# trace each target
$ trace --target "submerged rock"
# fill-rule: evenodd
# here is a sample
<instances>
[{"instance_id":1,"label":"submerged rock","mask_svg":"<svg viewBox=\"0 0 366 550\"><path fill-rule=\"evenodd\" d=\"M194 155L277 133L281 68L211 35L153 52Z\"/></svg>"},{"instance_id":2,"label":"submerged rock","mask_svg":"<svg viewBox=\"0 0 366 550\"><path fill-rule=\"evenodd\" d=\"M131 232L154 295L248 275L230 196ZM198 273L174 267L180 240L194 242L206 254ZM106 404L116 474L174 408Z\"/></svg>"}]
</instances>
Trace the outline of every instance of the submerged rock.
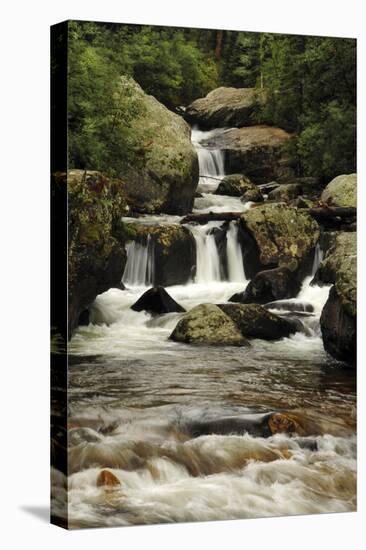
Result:
<instances>
[{"instance_id":1,"label":"submerged rock","mask_svg":"<svg viewBox=\"0 0 366 550\"><path fill-rule=\"evenodd\" d=\"M67 185L68 201L68 337L70 338L80 320L86 322L86 317L83 313L95 299L97 295L104 292L120 283L125 265L126 257L123 225L120 220L127 207L122 181L118 179L111 179L96 171L71 170L67 173L55 173L52 180L53 194L63 194Z\"/></svg>"},{"instance_id":2,"label":"submerged rock","mask_svg":"<svg viewBox=\"0 0 366 550\"><path fill-rule=\"evenodd\" d=\"M148 282L156 286L169 286L181 284L185 284L194 275L196 264L196 244L194 238L191 233L186 227L177 224L163 225L147 225L136 223L129 223L126 227L126 236L127 240L136 242L147 246L147 240L150 239L148 252L151 257L151 280Z\"/></svg>"},{"instance_id":3,"label":"submerged rock","mask_svg":"<svg viewBox=\"0 0 366 550\"><path fill-rule=\"evenodd\" d=\"M321 201L331 206L346 207L357 207L357 174L350 174L348 175L340 175L333 179L325 188L321 195Z\"/></svg>"},{"instance_id":4,"label":"submerged rock","mask_svg":"<svg viewBox=\"0 0 366 550\"><path fill-rule=\"evenodd\" d=\"M225 156L225 168L228 173L244 173L255 183L260 184L264 184L272 180L286 181L294 175L290 160L283 147L291 137L286 131L280 128L271 127L262 125L249 127L233 128L200 142L202 146L212 147L221 149Z\"/></svg>"},{"instance_id":5,"label":"submerged rock","mask_svg":"<svg viewBox=\"0 0 366 550\"><path fill-rule=\"evenodd\" d=\"M219 304L220 309L233 320L240 330L243 335L248 338L256 338L268 340L273 340L288 336L296 332L294 324L268 311L263 307L257 304Z\"/></svg>"},{"instance_id":6,"label":"submerged rock","mask_svg":"<svg viewBox=\"0 0 366 550\"><path fill-rule=\"evenodd\" d=\"M244 292L235 294L228 300L232 302L238 302L244 304L266 304L274 301L296 297L300 290L301 284L295 275L286 266L259 272L254 277L248 284Z\"/></svg>"},{"instance_id":7,"label":"submerged rock","mask_svg":"<svg viewBox=\"0 0 366 550\"><path fill-rule=\"evenodd\" d=\"M228 346L232 345L237 346L250 345L243 336L234 322L218 307L212 304L202 304L195 307L186 314L178 323L171 335L170 338L175 341L193 344Z\"/></svg>"},{"instance_id":8,"label":"submerged rock","mask_svg":"<svg viewBox=\"0 0 366 550\"><path fill-rule=\"evenodd\" d=\"M128 203L133 211L144 213L155 213L186 214L191 210L198 181L198 161L197 154L190 140L190 128L183 118L168 109L152 96L145 94L139 85L131 79L121 81L122 93L127 86L129 95L140 105L140 114L130 121L130 129L135 141L134 146L136 150L141 151L141 164L130 166L125 169L123 175Z\"/></svg>"},{"instance_id":9,"label":"submerged rock","mask_svg":"<svg viewBox=\"0 0 366 550\"><path fill-rule=\"evenodd\" d=\"M210 91L205 97L197 99L187 107L184 116L190 123L197 124L205 128L227 127L238 126L249 126L253 124L252 117L256 106L259 102L264 100L264 93L254 88L243 88L221 87Z\"/></svg>"},{"instance_id":10,"label":"submerged rock","mask_svg":"<svg viewBox=\"0 0 366 550\"><path fill-rule=\"evenodd\" d=\"M187 311L171 297L163 287L159 286L148 290L130 307L135 311L146 311L152 314L156 314L157 315L174 312L183 312Z\"/></svg>"},{"instance_id":11,"label":"submerged rock","mask_svg":"<svg viewBox=\"0 0 366 550\"><path fill-rule=\"evenodd\" d=\"M318 224L307 214L298 209L275 203L276 204L264 204L251 209L242 214L240 221L243 244L243 251L247 277L252 278L257 272L269 267L286 267L293 272L301 272L303 276L311 269L312 255L320 234ZM267 300L271 302L275 299L288 298L297 295L292 293L286 293L281 296Z\"/></svg>"},{"instance_id":12,"label":"submerged rock","mask_svg":"<svg viewBox=\"0 0 366 550\"><path fill-rule=\"evenodd\" d=\"M351 364L356 362L356 349L357 299L357 237L355 232L342 232L333 237L333 241L323 261L320 265L316 275L317 281L326 284L334 284L330 291L328 299L323 309L320 322L325 350L336 358Z\"/></svg>"}]
</instances>

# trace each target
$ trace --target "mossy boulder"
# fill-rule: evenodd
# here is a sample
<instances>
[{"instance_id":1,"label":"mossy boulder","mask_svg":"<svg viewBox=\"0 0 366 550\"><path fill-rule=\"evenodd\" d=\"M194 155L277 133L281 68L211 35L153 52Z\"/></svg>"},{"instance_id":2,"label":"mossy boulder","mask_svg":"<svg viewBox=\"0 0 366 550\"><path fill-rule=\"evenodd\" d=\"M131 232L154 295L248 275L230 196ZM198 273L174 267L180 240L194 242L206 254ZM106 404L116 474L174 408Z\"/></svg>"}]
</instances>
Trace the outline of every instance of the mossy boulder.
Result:
<instances>
[{"instance_id":1,"label":"mossy boulder","mask_svg":"<svg viewBox=\"0 0 366 550\"><path fill-rule=\"evenodd\" d=\"M232 174L230 175L226 175L221 181L215 193L219 195L224 195L235 196L240 197L244 192L253 187L252 183L248 177L242 174Z\"/></svg>"},{"instance_id":2,"label":"mossy boulder","mask_svg":"<svg viewBox=\"0 0 366 550\"><path fill-rule=\"evenodd\" d=\"M248 345L247 341L243 336L235 323L218 306L211 304L202 304L195 307L186 314L178 323L170 337L172 340L189 344L194 344L224 346L241 346Z\"/></svg>"},{"instance_id":3,"label":"mossy boulder","mask_svg":"<svg viewBox=\"0 0 366 550\"><path fill-rule=\"evenodd\" d=\"M268 199L281 202L281 201L288 202L293 199L297 198L302 193L302 189L301 185L297 184L284 184L271 191L268 195Z\"/></svg>"},{"instance_id":4,"label":"mossy boulder","mask_svg":"<svg viewBox=\"0 0 366 550\"><path fill-rule=\"evenodd\" d=\"M285 183L294 177L294 172L290 156L286 152L286 148L292 135L280 128L261 125L229 129L211 136L201 142L201 146L221 149L225 156L225 169L227 173L245 173L255 184L266 184L272 180L276 180L281 183Z\"/></svg>"},{"instance_id":5,"label":"mossy boulder","mask_svg":"<svg viewBox=\"0 0 366 550\"><path fill-rule=\"evenodd\" d=\"M120 283L125 265L126 257L124 245L124 228L120 217L128 211L123 188L123 182L118 179L111 179L96 171L71 170L67 173L57 173L53 175L52 183L56 194L61 187L67 186L68 196L68 334L69 338L79 323L79 317L90 305L99 294Z\"/></svg>"},{"instance_id":6,"label":"mossy boulder","mask_svg":"<svg viewBox=\"0 0 366 550\"><path fill-rule=\"evenodd\" d=\"M233 320L244 337L251 338L256 338L268 340L273 340L288 336L296 332L294 324L283 318L270 312L260 305L256 304L219 304L220 309Z\"/></svg>"},{"instance_id":7,"label":"mossy boulder","mask_svg":"<svg viewBox=\"0 0 366 550\"><path fill-rule=\"evenodd\" d=\"M247 277L251 278L258 272L264 269L279 267L287 267L291 272L307 271L312 260L312 254L319 238L319 226L306 212L278 203L261 205L244 212L240 219L241 237Z\"/></svg>"},{"instance_id":8,"label":"mossy boulder","mask_svg":"<svg viewBox=\"0 0 366 550\"><path fill-rule=\"evenodd\" d=\"M260 103L264 101L265 96L263 92L254 88L244 88L220 87L208 93L204 98L200 98L196 100L188 106L185 112L185 117L189 122L205 128L249 126L253 124L253 116L256 106Z\"/></svg>"},{"instance_id":9,"label":"mossy boulder","mask_svg":"<svg viewBox=\"0 0 366 550\"><path fill-rule=\"evenodd\" d=\"M137 242L146 246L149 239L149 253L151 254L152 266L152 279L150 283L155 286L168 286L187 283L195 275L196 261L196 246L194 238L189 230L184 226L177 224L170 224L148 225L133 222L126 224L126 240Z\"/></svg>"},{"instance_id":10,"label":"mossy boulder","mask_svg":"<svg viewBox=\"0 0 366 550\"><path fill-rule=\"evenodd\" d=\"M141 162L126 168L123 175L128 203L133 211L143 213L166 213L183 215L191 210L198 181L198 158L190 139L191 131L189 126L182 117L172 112L159 102L155 97L145 94L139 85L132 80L133 85L129 85L129 92L140 106L139 114L130 123L130 132L134 140L134 148L136 152L140 152Z\"/></svg>"},{"instance_id":11,"label":"mossy boulder","mask_svg":"<svg viewBox=\"0 0 366 550\"><path fill-rule=\"evenodd\" d=\"M330 291L329 297L323 309L320 321L323 339L324 347L329 353L338 359L354 364L356 359L356 335L357 313L357 237L355 232L341 232L333 235L331 245L323 261L320 265L316 277L317 281L334 285Z\"/></svg>"},{"instance_id":12,"label":"mossy boulder","mask_svg":"<svg viewBox=\"0 0 366 550\"><path fill-rule=\"evenodd\" d=\"M340 175L333 179L325 188L321 195L321 201L331 206L344 207L357 207L357 174L349 174L347 175Z\"/></svg>"}]
</instances>

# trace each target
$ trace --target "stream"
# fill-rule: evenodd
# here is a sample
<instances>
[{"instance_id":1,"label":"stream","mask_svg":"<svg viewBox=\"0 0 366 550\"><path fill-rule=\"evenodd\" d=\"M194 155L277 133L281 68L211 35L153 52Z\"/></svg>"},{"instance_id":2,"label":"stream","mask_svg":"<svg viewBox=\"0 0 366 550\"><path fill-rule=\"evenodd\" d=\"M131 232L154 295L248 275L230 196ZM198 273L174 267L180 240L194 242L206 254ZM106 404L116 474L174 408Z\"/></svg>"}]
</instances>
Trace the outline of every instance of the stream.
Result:
<instances>
[{"instance_id":1,"label":"stream","mask_svg":"<svg viewBox=\"0 0 366 550\"><path fill-rule=\"evenodd\" d=\"M277 341L251 340L251 347L216 347L185 345L168 339L183 313L171 313L155 317L145 312L135 312L129 308L152 285L153 263L148 241L146 246L130 242L123 280L127 290L112 289L96 298L90 313L90 325L77 328L69 346L69 520L71 528L195 521L349 511L356 509L356 392L355 375L327 355L323 348L319 324L320 313L329 293L329 287L311 286L312 276L305 278L298 296L291 301L298 304L311 303L314 313L300 317L305 330ZM222 222L211 222L205 225L186 224L196 241L196 275L184 285L167 287L168 293L187 310L201 303L225 303L234 293L243 291L248 283L241 248L237 239L238 227L235 221L229 224L226 236L227 271L221 264L213 229L222 227ZM204 132L193 128L192 139L199 157L200 178L193 212L245 211L251 206L238 198L213 194L225 172L223 151L203 147L200 142L226 129ZM301 438L280 432L267 438L242 432L195 434L196 422L254 418L273 411L290 411L304 428ZM108 491L95 484L102 468L108 468L121 482L120 488ZM125 219L125 223L162 224L180 223L181 217L162 215ZM321 260L322 251L317 246L313 269L314 274Z\"/></svg>"}]
</instances>

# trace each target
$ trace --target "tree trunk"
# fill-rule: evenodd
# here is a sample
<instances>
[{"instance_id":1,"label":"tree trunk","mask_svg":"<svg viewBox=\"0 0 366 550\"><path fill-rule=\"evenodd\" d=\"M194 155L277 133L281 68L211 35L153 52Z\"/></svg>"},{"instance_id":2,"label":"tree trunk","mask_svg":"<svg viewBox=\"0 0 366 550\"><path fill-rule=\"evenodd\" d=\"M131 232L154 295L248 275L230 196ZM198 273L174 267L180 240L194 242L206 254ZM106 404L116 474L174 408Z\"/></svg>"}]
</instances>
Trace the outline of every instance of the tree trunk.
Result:
<instances>
[{"instance_id":1,"label":"tree trunk","mask_svg":"<svg viewBox=\"0 0 366 550\"><path fill-rule=\"evenodd\" d=\"M222 30L218 30L216 33L216 41L215 52L215 56L218 61L221 59L221 53L222 49L223 35L224 31Z\"/></svg>"}]
</instances>

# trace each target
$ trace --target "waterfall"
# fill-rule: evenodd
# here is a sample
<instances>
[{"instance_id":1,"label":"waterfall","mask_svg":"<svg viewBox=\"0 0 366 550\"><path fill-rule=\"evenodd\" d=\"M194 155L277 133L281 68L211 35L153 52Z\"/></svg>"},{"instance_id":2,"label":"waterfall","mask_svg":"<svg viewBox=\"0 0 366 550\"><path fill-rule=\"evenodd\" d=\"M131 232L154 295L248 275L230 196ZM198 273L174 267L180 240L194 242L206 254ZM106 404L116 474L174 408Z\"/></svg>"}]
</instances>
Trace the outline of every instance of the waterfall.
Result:
<instances>
[{"instance_id":1,"label":"waterfall","mask_svg":"<svg viewBox=\"0 0 366 550\"><path fill-rule=\"evenodd\" d=\"M147 237L146 244L133 241L127 245L127 260L122 280L124 284L134 286L151 286L154 281L154 256L153 243L149 234Z\"/></svg>"},{"instance_id":2,"label":"waterfall","mask_svg":"<svg viewBox=\"0 0 366 550\"><path fill-rule=\"evenodd\" d=\"M211 223L201 226L190 226L189 228L196 242L196 274L195 283L207 283L221 281L220 264L219 252L216 245L215 236L212 232L212 228L217 225Z\"/></svg>"},{"instance_id":3,"label":"waterfall","mask_svg":"<svg viewBox=\"0 0 366 550\"><path fill-rule=\"evenodd\" d=\"M319 267L319 266L323 259L324 253L320 246L319 242L318 242L315 249L312 270L312 277L314 277Z\"/></svg>"},{"instance_id":4,"label":"waterfall","mask_svg":"<svg viewBox=\"0 0 366 550\"><path fill-rule=\"evenodd\" d=\"M226 235L227 239L227 247L226 249L227 253L228 277L230 282L246 282L243 260L242 252L240 244L238 240L238 226L237 222L233 221L229 224L229 228Z\"/></svg>"},{"instance_id":5,"label":"waterfall","mask_svg":"<svg viewBox=\"0 0 366 550\"><path fill-rule=\"evenodd\" d=\"M199 166L199 184L197 190L198 192L209 193L213 193L217 188L221 179L225 176L224 167L224 152L219 149L201 147L200 141L207 139L216 133L216 131L203 132L198 130L197 128L192 128L192 141L197 151Z\"/></svg>"}]
</instances>

